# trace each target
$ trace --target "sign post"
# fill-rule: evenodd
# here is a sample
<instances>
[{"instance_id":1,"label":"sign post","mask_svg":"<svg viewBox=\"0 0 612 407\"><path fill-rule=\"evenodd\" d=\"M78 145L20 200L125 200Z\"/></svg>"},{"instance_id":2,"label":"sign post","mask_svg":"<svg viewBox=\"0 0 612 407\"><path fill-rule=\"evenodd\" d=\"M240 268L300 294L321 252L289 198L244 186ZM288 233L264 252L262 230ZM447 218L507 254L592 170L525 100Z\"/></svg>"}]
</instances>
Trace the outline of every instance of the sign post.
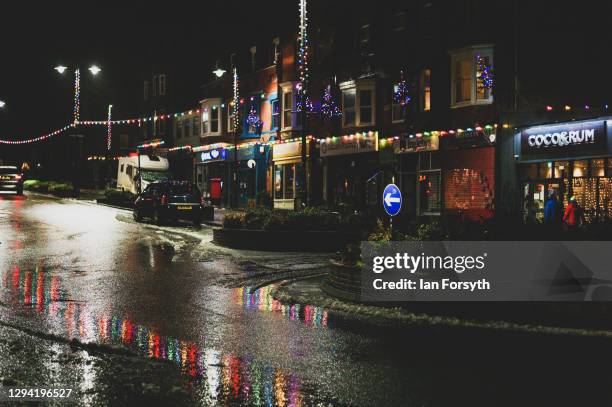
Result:
<instances>
[{"instance_id":1,"label":"sign post","mask_svg":"<svg viewBox=\"0 0 612 407\"><path fill-rule=\"evenodd\" d=\"M394 184L390 184L385 187L383 194L383 206L386 212L390 217L390 223L391 237L393 231L392 226L392 222L393 216L397 215L400 212L402 204L402 198L400 189Z\"/></svg>"}]
</instances>

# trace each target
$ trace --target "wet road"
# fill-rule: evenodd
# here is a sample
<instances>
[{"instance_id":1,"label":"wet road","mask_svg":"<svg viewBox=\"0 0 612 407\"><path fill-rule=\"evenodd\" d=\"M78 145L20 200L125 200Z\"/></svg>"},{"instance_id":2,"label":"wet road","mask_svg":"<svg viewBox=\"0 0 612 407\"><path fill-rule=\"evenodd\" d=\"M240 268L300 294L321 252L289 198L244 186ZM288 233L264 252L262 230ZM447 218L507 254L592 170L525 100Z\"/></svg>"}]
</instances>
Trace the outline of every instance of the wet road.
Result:
<instances>
[{"instance_id":1,"label":"wet road","mask_svg":"<svg viewBox=\"0 0 612 407\"><path fill-rule=\"evenodd\" d=\"M234 256L210 243L210 229L195 231L187 226L163 228L132 223L127 212L89 204L30 195L23 199L0 195L0 379L5 385L70 385L79 391L78 404L93 405L158 403L166 405L252 405L275 406L344 405L414 406L479 404L508 405L527 401L542 404L558 399L583 401L608 397L612 374L598 370L611 362L612 339L481 331L433 326L390 327L353 321L309 304L282 304L269 297L270 285L256 290L263 272L240 255ZM286 255L287 264L299 266L301 255Z\"/></svg>"}]
</instances>

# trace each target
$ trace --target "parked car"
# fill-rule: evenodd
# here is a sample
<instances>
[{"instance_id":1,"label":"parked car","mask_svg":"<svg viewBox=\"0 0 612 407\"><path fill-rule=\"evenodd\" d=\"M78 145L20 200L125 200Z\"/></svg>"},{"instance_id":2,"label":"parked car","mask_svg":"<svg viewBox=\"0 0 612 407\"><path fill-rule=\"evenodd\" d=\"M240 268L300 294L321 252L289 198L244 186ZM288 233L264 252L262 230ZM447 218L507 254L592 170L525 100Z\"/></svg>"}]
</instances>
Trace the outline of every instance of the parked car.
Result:
<instances>
[{"instance_id":1,"label":"parked car","mask_svg":"<svg viewBox=\"0 0 612 407\"><path fill-rule=\"evenodd\" d=\"M192 221L195 226L201 225L202 215L203 198L197 186L190 182L184 181L157 181L149 184L141 194L137 196L134 204L133 215L134 219L139 222L145 217L151 218L156 224L162 224L168 220L186 219Z\"/></svg>"},{"instance_id":2,"label":"parked car","mask_svg":"<svg viewBox=\"0 0 612 407\"><path fill-rule=\"evenodd\" d=\"M5 191L14 191L18 195L23 195L23 174L17 167L13 166L0 166L0 190Z\"/></svg>"}]
</instances>

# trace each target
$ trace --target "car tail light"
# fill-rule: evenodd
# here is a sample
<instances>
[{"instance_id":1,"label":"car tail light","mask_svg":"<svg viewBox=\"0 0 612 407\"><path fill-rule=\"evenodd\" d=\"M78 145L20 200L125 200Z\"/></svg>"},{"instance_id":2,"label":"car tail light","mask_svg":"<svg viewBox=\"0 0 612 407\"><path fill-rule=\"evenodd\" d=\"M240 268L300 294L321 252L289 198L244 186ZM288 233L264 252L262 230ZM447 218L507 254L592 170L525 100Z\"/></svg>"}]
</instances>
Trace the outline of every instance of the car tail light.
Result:
<instances>
[{"instance_id":1,"label":"car tail light","mask_svg":"<svg viewBox=\"0 0 612 407\"><path fill-rule=\"evenodd\" d=\"M166 195L162 195L161 198L161 204L163 205L167 205L168 203L168 197Z\"/></svg>"}]
</instances>

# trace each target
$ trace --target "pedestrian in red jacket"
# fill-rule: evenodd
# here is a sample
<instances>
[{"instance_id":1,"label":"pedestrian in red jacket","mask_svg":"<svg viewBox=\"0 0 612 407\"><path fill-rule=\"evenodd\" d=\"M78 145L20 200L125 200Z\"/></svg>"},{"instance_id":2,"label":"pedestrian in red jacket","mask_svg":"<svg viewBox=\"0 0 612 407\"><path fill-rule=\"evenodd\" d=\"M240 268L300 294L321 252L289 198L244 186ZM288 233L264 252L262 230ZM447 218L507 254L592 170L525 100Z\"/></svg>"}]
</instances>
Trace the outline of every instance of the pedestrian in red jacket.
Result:
<instances>
[{"instance_id":1,"label":"pedestrian in red jacket","mask_svg":"<svg viewBox=\"0 0 612 407\"><path fill-rule=\"evenodd\" d=\"M571 231L579 227L584 221L584 215L582 209L576 201L574 197L572 196L566 209L563 218L564 223L565 223Z\"/></svg>"}]
</instances>

